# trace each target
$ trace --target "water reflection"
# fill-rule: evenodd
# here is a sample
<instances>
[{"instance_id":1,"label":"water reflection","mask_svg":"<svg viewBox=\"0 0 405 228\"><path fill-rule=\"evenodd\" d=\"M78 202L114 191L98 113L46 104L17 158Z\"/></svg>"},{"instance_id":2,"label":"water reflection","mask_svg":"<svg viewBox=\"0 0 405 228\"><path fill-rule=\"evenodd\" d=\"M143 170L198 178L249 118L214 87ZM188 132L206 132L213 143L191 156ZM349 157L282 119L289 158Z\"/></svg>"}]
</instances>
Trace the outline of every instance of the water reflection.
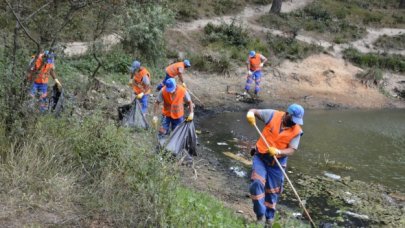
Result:
<instances>
[{"instance_id":1,"label":"water reflection","mask_svg":"<svg viewBox=\"0 0 405 228\"><path fill-rule=\"evenodd\" d=\"M299 150L289 161L289 166L294 166L298 171L308 174L322 174L325 170L342 176L350 176L354 179L382 184L401 191L405 188L405 110L357 111L344 111L308 110L304 118L304 133ZM231 143L228 148L219 147L215 142L231 140L235 137L244 141L251 141L252 145L258 137L254 129L245 120L246 112L241 113L224 113L220 115L204 119L199 124L201 128L209 130L211 134L202 136L203 140L212 141L209 146L216 151L221 152L225 150L247 153L246 149L239 148Z\"/></svg>"}]
</instances>

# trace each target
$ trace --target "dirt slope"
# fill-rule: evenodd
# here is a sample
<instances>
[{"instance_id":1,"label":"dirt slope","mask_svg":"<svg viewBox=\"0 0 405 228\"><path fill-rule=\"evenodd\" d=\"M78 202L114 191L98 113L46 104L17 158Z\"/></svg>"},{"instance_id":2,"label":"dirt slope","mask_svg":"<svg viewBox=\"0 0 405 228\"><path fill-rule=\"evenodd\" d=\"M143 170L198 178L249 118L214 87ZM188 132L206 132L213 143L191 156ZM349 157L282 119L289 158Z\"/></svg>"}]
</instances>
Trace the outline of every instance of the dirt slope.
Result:
<instances>
[{"instance_id":1,"label":"dirt slope","mask_svg":"<svg viewBox=\"0 0 405 228\"><path fill-rule=\"evenodd\" d=\"M262 82L262 90L260 94L260 99L264 101L256 105L260 107L280 107L285 106L292 102L297 102L308 108L405 108L405 102L398 100L389 98L385 95L381 93L377 87L368 87L355 78L354 75L363 70L343 60L326 54L312 55L305 60L298 62L284 61L276 70L269 67L264 68L264 76ZM245 109L253 105L237 101L235 94L227 94L227 87L230 92L243 92L245 80L245 67L240 67L229 77L213 75L195 72L192 77L185 77L186 82L195 95L204 102L204 105L211 107L218 107L219 103L221 109ZM402 76L396 74L398 81Z\"/></svg>"}]
</instances>

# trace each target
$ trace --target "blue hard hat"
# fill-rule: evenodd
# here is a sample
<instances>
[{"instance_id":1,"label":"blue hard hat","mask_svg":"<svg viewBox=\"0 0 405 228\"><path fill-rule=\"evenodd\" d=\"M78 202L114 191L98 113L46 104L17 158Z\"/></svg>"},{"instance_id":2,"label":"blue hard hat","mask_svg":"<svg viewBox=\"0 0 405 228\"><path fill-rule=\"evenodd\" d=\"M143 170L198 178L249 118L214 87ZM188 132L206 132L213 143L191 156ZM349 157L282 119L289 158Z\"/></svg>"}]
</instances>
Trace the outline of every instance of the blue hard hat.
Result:
<instances>
[{"instance_id":1,"label":"blue hard hat","mask_svg":"<svg viewBox=\"0 0 405 228\"><path fill-rule=\"evenodd\" d=\"M288 107L287 111L292 117L292 121L297 124L302 125L303 125L304 108L300 105L296 104L292 104Z\"/></svg>"},{"instance_id":2,"label":"blue hard hat","mask_svg":"<svg viewBox=\"0 0 405 228\"><path fill-rule=\"evenodd\" d=\"M187 59L183 61L186 67L191 67L190 61Z\"/></svg>"},{"instance_id":3,"label":"blue hard hat","mask_svg":"<svg viewBox=\"0 0 405 228\"><path fill-rule=\"evenodd\" d=\"M249 56L252 57L254 57L256 54L256 52L252 50L252 51L249 52Z\"/></svg>"},{"instance_id":4,"label":"blue hard hat","mask_svg":"<svg viewBox=\"0 0 405 228\"><path fill-rule=\"evenodd\" d=\"M176 88L176 82L174 78L170 78L165 81L166 91L170 93L172 93Z\"/></svg>"},{"instance_id":5,"label":"blue hard hat","mask_svg":"<svg viewBox=\"0 0 405 228\"><path fill-rule=\"evenodd\" d=\"M135 62L134 60L131 66L131 68L130 68L132 73L136 70L140 68L141 64L140 62L135 60Z\"/></svg>"}]
</instances>

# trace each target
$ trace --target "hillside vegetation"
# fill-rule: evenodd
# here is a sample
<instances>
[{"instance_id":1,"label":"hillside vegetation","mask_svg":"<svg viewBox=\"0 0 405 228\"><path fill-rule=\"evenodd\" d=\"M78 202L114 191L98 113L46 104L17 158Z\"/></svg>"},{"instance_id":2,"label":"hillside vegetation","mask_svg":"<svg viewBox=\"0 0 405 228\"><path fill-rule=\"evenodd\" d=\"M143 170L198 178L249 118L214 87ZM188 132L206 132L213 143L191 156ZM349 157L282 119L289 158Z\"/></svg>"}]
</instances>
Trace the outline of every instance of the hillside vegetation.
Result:
<instances>
[{"instance_id":1,"label":"hillside vegetation","mask_svg":"<svg viewBox=\"0 0 405 228\"><path fill-rule=\"evenodd\" d=\"M0 164L0 209L0 226L20 227L27 226L160 227L256 227L212 196L198 192L179 183L179 166L157 152L155 146L155 131L136 131L119 126L116 121L116 108L121 100L129 99L121 89L127 83L129 74L128 68L134 59L138 59L151 70L153 86L164 76L163 67L181 57L176 49L167 45L167 30L173 27L177 20L184 21L238 12L249 4L268 5L270 0L181 0L171 1L115 0L97 1L93 0L63 1L7 1L0 2L0 29L2 40L0 47ZM210 25L189 34L199 37L195 41L204 51L198 52L187 50L186 54L191 60L195 70L221 75L231 72L235 66L243 64L249 49L253 49L277 59L301 60L310 55L324 51L320 46L300 42L292 37L280 37L269 34L263 39L250 33L246 27L236 22L231 24ZM298 12L287 14L265 16L260 20L269 27L290 31L301 29L300 23L305 30L323 34L332 33L330 40L337 43L347 42L365 35L365 25L395 26L404 28L404 14L386 12L396 7L396 1L356 1L319 1ZM65 113L59 119L50 113L43 115L29 108L32 101L27 92L31 86L26 79L28 63L32 56L50 48L55 49L57 77L61 80L67 101ZM400 56L379 56L362 54L350 48L345 53L347 59L365 67L378 67L404 73L404 59ZM75 41L89 41L89 51L81 56L65 56L63 50L67 43ZM121 42L112 48L99 40L110 33L118 34ZM398 40L379 40L376 45L395 47L403 45L402 36ZM101 80L119 91L114 94L99 93ZM295 220L279 218L280 225L299 227L305 225ZM337 11L336 3L345 6Z\"/></svg>"}]
</instances>

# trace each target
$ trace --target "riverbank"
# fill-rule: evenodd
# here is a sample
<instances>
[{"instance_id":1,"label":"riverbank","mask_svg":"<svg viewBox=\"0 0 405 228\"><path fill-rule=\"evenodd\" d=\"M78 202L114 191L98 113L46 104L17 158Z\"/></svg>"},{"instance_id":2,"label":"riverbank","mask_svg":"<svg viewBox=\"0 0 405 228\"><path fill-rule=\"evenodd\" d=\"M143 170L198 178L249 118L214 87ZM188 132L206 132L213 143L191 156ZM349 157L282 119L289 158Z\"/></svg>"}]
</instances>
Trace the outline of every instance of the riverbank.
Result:
<instances>
[{"instance_id":1,"label":"riverbank","mask_svg":"<svg viewBox=\"0 0 405 228\"><path fill-rule=\"evenodd\" d=\"M399 227L405 225L403 217L405 204L404 193L378 184L362 181L352 177L350 173L356 173L358 167L336 161L331 158L327 161L320 161L315 159L311 162L299 160L299 155L310 156L307 151L300 149L297 154L291 158L287 170L289 176L301 197L305 202L317 224L325 223L348 227L378 227L382 226ZM247 134L249 130L244 127L243 116L229 120L230 115L224 113L204 116L197 126L200 131L199 138L198 157L195 157L193 169L182 167L182 179L183 183L199 191L207 192L222 201L226 205L249 220L255 220L251 202L248 191L250 171L251 166L222 154L227 151L244 161L252 161L248 151L254 144L255 140L251 139L251 135ZM281 221L290 220L302 221L302 212L289 185L284 183L285 189L278 206ZM322 167L321 170L331 170L322 174L315 172L301 172L305 165ZM297 160L306 163L296 167ZM348 173L340 176L335 173ZM307 134L306 139L314 137Z\"/></svg>"}]
</instances>

